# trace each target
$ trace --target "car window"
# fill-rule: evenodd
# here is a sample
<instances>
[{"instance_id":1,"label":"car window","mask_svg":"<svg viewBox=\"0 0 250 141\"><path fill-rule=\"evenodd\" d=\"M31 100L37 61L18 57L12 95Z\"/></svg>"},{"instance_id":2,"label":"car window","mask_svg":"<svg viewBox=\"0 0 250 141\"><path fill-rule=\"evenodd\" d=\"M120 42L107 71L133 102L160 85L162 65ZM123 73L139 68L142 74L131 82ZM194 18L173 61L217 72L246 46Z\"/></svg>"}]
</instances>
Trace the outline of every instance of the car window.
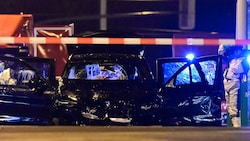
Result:
<instances>
[{"instance_id":1,"label":"car window","mask_svg":"<svg viewBox=\"0 0 250 141\"><path fill-rule=\"evenodd\" d=\"M157 77L159 82L162 82L165 86L170 87L174 87L180 85L198 84L202 84L206 85L215 86L221 87L221 83L217 80L221 80L222 74L221 76L222 67L220 67L221 63L221 57L216 55L212 56L208 56L196 58L191 62L185 58L162 58L157 60L158 64L158 72Z\"/></svg>"},{"instance_id":2,"label":"car window","mask_svg":"<svg viewBox=\"0 0 250 141\"><path fill-rule=\"evenodd\" d=\"M29 62L29 64L31 64L44 78L49 81L50 79L50 73L52 69L50 65L51 64L40 62L39 63L33 62Z\"/></svg>"},{"instance_id":3,"label":"car window","mask_svg":"<svg viewBox=\"0 0 250 141\"><path fill-rule=\"evenodd\" d=\"M206 80L208 81L209 85L213 85L214 83L216 71L217 65L216 61L212 60L207 60L209 61L202 61L198 63L202 66L201 67L203 72L204 72Z\"/></svg>"},{"instance_id":4,"label":"car window","mask_svg":"<svg viewBox=\"0 0 250 141\"><path fill-rule=\"evenodd\" d=\"M190 84L191 82L194 83L202 82L201 76L200 75L197 69L194 64L190 64L190 66L188 67L186 68L177 75L175 85L177 86L179 85ZM202 71L205 75L205 78L209 85L213 85L214 83L216 71L216 61L212 60L208 60L206 61L200 61L199 63L202 69ZM170 71L164 75L164 78L170 78L171 75L168 75L177 71L180 66L183 66L181 65L177 65L181 63L179 62L175 62L176 66L170 63L167 63L173 67L168 66L170 67L167 68L172 71ZM167 69L165 69L165 73L167 70ZM165 63L164 65L166 65ZM192 77L192 81L191 80ZM190 70L189 68L190 67Z\"/></svg>"},{"instance_id":5,"label":"car window","mask_svg":"<svg viewBox=\"0 0 250 141\"><path fill-rule=\"evenodd\" d=\"M189 67L185 68L182 72L178 74L176 80L176 84L174 85L179 85L190 84L191 82L194 83L201 82L201 78L199 74L197 69L194 64L191 64L190 66L191 70L191 73ZM190 81L191 79L191 75L192 77L192 81Z\"/></svg>"},{"instance_id":6,"label":"car window","mask_svg":"<svg viewBox=\"0 0 250 141\"><path fill-rule=\"evenodd\" d=\"M73 79L92 80L133 80L138 79L140 73L137 67L132 65L126 65L126 66L116 63L103 63L97 64L99 63L77 64L77 63L71 65L68 74L68 79Z\"/></svg>"},{"instance_id":7,"label":"car window","mask_svg":"<svg viewBox=\"0 0 250 141\"><path fill-rule=\"evenodd\" d=\"M167 63L163 63L162 66L163 75L164 79L164 83L166 83L176 72L177 71L187 63L188 62L165 62ZM185 71L188 71L186 70L184 71L183 71L182 75L179 75L179 77L180 77L186 74ZM177 79L180 80L180 79L181 78Z\"/></svg>"},{"instance_id":8,"label":"car window","mask_svg":"<svg viewBox=\"0 0 250 141\"><path fill-rule=\"evenodd\" d=\"M22 57L21 59L25 61L35 69L46 81L52 85L56 86L57 85L56 78L56 71L55 64L56 60L52 58L48 58L32 57Z\"/></svg>"},{"instance_id":9,"label":"car window","mask_svg":"<svg viewBox=\"0 0 250 141\"><path fill-rule=\"evenodd\" d=\"M10 85L23 86L28 87L28 84L31 79L35 77L36 77L36 72L27 66L26 66L22 63L18 62L14 60L12 60L0 59L0 85Z\"/></svg>"},{"instance_id":10,"label":"car window","mask_svg":"<svg viewBox=\"0 0 250 141\"><path fill-rule=\"evenodd\" d=\"M198 71L194 64L192 64L190 65L191 69L192 83L202 82L200 81L202 81Z\"/></svg>"},{"instance_id":11,"label":"car window","mask_svg":"<svg viewBox=\"0 0 250 141\"><path fill-rule=\"evenodd\" d=\"M188 68L184 69L181 73L178 74L180 75L177 75L175 86L176 85L190 84L190 77L189 72L190 74L189 69L190 68Z\"/></svg>"}]
</instances>

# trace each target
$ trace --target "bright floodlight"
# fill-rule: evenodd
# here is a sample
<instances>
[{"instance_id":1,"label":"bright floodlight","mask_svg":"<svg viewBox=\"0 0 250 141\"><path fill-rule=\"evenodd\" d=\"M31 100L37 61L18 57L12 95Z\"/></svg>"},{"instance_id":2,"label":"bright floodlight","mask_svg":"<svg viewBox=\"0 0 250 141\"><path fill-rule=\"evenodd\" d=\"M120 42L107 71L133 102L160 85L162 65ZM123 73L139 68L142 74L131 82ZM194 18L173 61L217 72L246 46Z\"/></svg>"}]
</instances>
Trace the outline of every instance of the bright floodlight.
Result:
<instances>
[{"instance_id":1,"label":"bright floodlight","mask_svg":"<svg viewBox=\"0 0 250 141\"><path fill-rule=\"evenodd\" d=\"M247 56L247 61L250 65L250 56Z\"/></svg>"},{"instance_id":2,"label":"bright floodlight","mask_svg":"<svg viewBox=\"0 0 250 141\"><path fill-rule=\"evenodd\" d=\"M187 59L192 60L194 59L194 54L190 53L191 54L187 54L186 57Z\"/></svg>"}]
</instances>

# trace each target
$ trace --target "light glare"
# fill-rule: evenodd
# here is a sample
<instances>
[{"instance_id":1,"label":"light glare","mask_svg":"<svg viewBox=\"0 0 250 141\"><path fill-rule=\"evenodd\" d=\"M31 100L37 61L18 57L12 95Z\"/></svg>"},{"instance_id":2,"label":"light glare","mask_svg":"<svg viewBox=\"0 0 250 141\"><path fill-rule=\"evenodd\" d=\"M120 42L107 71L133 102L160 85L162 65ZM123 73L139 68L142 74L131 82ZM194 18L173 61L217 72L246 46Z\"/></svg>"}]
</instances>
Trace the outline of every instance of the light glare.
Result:
<instances>
[{"instance_id":1,"label":"light glare","mask_svg":"<svg viewBox=\"0 0 250 141\"><path fill-rule=\"evenodd\" d=\"M187 54L186 57L187 59L192 60L194 59L194 54L190 53L191 54Z\"/></svg>"}]
</instances>

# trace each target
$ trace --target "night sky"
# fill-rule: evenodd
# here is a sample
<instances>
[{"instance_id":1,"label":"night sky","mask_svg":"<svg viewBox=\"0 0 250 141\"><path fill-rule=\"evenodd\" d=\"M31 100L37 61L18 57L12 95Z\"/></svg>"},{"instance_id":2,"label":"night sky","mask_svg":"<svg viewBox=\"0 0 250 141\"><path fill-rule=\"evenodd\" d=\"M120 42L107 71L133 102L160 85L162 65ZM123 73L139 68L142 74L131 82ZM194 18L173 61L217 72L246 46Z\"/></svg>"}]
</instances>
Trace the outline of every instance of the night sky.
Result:
<instances>
[{"instance_id":1,"label":"night sky","mask_svg":"<svg viewBox=\"0 0 250 141\"><path fill-rule=\"evenodd\" d=\"M194 29L188 30L181 30L178 25L178 18L179 12L178 8L179 4L179 0L107 0L107 24L108 30L113 30L130 31L140 33L147 37L173 37L173 33L192 32L200 33L216 32L224 34L234 34L235 32L236 0L196 0L195 25ZM100 0L1 0L0 14L18 14L22 12L26 14L32 14L34 19L34 26L43 25L66 25L74 23L75 35L87 31L95 31L100 29ZM155 61L157 58L168 57L172 56L172 46L148 46L146 49L145 54L152 69L153 73L155 73ZM142 15L143 10L144 11L156 12L154 14L148 15Z\"/></svg>"},{"instance_id":2,"label":"night sky","mask_svg":"<svg viewBox=\"0 0 250 141\"><path fill-rule=\"evenodd\" d=\"M100 6L100 0L44 0L40 1L28 0L2 0L1 2L0 13L12 13L17 14L21 12L28 14L33 14L35 25L66 24L75 23L76 32L79 33L88 30L99 30ZM178 0L143 0L107 0L107 7L108 29L114 29L135 30L172 32L172 30L176 31L180 30L178 26ZM235 12L236 0L196 0L196 11L195 16L196 18L194 31L207 32L211 32L234 33L235 21ZM151 11L158 12L157 14L149 15L141 15L137 13L143 11Z\"/></svg>"}]
</instances>

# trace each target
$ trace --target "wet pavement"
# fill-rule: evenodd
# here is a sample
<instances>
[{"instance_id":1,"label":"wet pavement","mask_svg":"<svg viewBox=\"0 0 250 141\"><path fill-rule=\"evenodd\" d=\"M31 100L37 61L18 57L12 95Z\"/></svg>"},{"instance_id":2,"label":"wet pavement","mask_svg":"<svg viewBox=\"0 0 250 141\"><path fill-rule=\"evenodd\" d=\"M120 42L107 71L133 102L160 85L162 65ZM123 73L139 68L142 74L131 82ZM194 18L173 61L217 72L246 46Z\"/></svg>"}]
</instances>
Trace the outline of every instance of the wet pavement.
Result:
<instances>
[{"instance_id":1,"label":"wet pavement","mask_svg":"<svg viewBox=\"0 0 250 141\"><path fill-rule=\"evenodd\" d=\"M250 141L250 127L235 128L229 127L169 127L153 126L135 127L137 126L131 127L109 126L110 127L90 126L0 126L0 140L3 141Z\"/></svg>"}]
</instances>

